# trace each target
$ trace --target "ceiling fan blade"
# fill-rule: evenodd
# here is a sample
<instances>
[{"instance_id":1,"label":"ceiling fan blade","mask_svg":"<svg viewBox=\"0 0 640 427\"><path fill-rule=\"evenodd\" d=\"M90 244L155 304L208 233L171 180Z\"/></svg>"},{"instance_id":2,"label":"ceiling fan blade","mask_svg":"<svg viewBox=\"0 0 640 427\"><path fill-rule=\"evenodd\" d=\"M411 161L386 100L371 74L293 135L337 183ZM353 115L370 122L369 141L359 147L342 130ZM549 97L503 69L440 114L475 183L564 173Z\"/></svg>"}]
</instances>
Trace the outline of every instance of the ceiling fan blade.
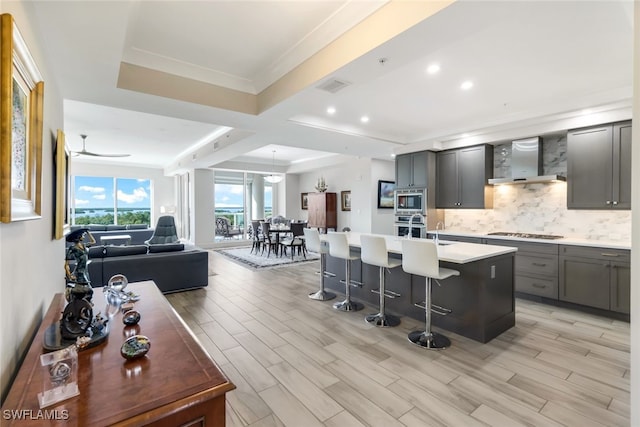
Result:
<instances>
[{"instance_id":1,"label":"ceiling fan blade","mask_svg":"<svg viewBox=\"0 0 640 427\"><path fill-rule=\"evenodd\" d=\"M72 154L77 156L80 155L86 155L96 157L128 157L131 155L129 154L105 154L95 153L87 151L85 147L87 135L81 134L82 142L82 150L80 151L72 151Z\"/></svg>"}]
</instances>

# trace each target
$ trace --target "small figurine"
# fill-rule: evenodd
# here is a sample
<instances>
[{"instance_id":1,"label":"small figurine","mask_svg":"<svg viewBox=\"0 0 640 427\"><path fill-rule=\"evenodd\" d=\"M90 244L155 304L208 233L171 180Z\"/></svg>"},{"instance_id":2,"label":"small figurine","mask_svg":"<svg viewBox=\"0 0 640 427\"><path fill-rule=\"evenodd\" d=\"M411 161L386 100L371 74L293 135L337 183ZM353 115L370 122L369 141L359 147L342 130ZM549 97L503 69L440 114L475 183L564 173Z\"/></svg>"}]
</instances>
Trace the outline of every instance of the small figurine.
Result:
<instances>
[{"instance_id":1,"label":"small figurine","mask_svg":"<svg viewBox=\"0 0 640 427\"><path fill-rule=\"evenodd\" d=\"M96 314L94 319L91 325L91 329L94 335L102 332L106 326L107 322L108 324L108 319L104 318L101 313L102 312L98 312L98 314Z\"/></svg>"}]
</instances>

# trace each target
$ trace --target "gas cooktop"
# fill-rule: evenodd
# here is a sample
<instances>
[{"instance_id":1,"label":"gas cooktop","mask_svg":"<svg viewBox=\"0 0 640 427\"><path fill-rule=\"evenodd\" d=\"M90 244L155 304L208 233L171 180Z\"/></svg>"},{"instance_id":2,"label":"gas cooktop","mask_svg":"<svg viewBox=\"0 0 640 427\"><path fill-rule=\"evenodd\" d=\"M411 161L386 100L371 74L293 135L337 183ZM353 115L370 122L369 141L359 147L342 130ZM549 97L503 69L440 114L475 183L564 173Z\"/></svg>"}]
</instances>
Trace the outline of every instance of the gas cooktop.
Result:
<instances>
[{"instance_id":1,"label":"gas cooktop","mask_svg":"<svg viewBox=\"0 0 640 427\"><path fill-rule=\"evenodd\" d=\"M527 238L536 239L544 239L549 240L560 239L564 236L556 235L534 234L529 233L507 232L493 232L488 234L489 235L501 236L510 237Z\"/></svg>"}]
</instances>

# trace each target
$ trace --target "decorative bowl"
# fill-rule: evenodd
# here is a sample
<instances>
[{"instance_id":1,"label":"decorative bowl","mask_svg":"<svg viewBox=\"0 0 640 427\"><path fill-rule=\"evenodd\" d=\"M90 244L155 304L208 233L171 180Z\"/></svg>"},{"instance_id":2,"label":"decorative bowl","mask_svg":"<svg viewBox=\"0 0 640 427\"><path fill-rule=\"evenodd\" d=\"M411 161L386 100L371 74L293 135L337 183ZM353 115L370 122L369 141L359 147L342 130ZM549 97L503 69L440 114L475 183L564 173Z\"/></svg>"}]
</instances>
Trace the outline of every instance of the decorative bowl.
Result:
<instances>
[{"instance_id":1,"label":"decorative bowl","mask_svg":"<svg viewBox=\"0 0 640 427\"><path fill-rule=\"evenodd\" d=\"M128 280L125 275L120 274L116 274L109 279L107 284L107 288L119 292L125 289L128 284Z\"/></svg>"},{"instance_id":2,"label":"decorative bowl","mask_svg":"<svg viewBox=\"0 0 640 427\"><path fill-rule=\"evenodd\" d=\"M126 359L131 360L136 359L142 357L147 354L150 348L150 340L146 336L140 335L136 335L127 339L123 344L120 351L122 356Z\"/></svg>"},{"instance_id":3,"label":"decorative bowl","mask_svg":"<svg viewBox=\"0 0 640 427\"><path fill-rule=\"evenodd\" d=\"M141 316L139 312L135 310L128 310L123 316L122 320L124 324L130 326L138 324L140 320Z\"/></svg>"}]
</instances>

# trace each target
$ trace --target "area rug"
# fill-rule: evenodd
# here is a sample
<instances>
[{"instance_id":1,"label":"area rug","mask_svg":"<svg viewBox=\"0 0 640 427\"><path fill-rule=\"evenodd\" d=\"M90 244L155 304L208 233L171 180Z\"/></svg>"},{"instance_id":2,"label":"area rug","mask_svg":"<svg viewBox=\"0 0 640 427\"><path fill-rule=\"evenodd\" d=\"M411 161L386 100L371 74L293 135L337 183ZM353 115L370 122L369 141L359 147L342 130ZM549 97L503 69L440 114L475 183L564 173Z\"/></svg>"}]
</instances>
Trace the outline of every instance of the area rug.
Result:
<instances>
[{"instance_id":1,"label":"area rug","mask_svg":"<svg viewBox=\"0 0 640 427\"><path fill-rule=\"evenodd\" d=\"M266 253L263 255L252 253L250 247L239 248L219 249L214 251L245 267L256 269L264 269L288 266L310 261L315 261L320 258L318 254L307 252L306 260L302 255L295 254L292 261L289 251L287 256L281 256L272 254L267 258Z\"/></svg>"}]
</instances>

